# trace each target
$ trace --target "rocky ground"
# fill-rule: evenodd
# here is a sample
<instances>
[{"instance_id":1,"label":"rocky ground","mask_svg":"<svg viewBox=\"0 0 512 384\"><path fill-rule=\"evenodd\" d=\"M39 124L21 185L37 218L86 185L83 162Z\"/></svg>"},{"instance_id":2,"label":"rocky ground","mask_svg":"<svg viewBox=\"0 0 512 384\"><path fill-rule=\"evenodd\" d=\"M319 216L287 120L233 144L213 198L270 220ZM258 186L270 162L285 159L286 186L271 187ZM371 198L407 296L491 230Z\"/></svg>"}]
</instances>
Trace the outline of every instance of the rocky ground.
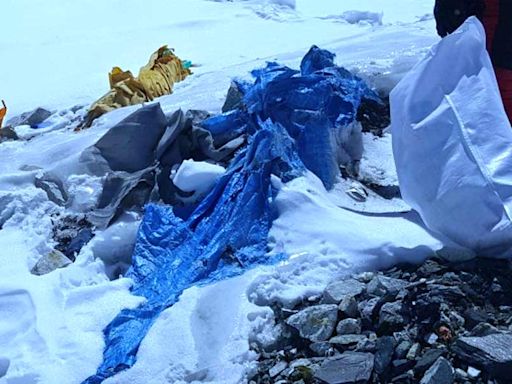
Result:
<instances>
[{"instance_id":1,"label":"rocky ground","mask_svg":"<svg viewBox=\"0 0 512 384\"><path fill-rule=\"evenodd\" d=\"M276 304L273 309L281 338L271 346L253 343L252 347L260 356L257 371L250 380L250 384L262 383L297 384L326 383L331 384L354 383L417 383L426 384L477 383L493 384L512 383L512 262L483 259L460 263L448 263L434 258L419 266L402 265L380 273L365 273L334 282L328 286L321 297L311 297L290 310Z\"/></svg>"}]
</instances>

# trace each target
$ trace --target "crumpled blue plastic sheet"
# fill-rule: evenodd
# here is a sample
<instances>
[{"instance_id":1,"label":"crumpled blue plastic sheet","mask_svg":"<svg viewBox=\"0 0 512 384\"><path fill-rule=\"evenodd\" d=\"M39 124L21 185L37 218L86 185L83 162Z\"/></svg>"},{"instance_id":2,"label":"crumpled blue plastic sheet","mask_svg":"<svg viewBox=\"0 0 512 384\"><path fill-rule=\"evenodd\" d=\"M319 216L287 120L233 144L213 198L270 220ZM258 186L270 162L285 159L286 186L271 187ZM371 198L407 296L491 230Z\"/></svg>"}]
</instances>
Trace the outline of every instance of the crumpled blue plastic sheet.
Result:
<instances>
[{"instance_id":1,"label":"crumpled blue plastic sheet","mask_svg":"<svg viewBox=\"0 0 512 384\"><path fill-rule=\"evenodd\" d=\"M331 189L339 175L339 166L342 161L340 150L348 126L355 121L358 109L363 99L372 99L380 102L380 98L359 78L345 69L334 65L332 53L314 46L303 59L301 65L302 73L274 63L269 63L265 69L252 71L256 80L253 86L240 86L246 89L244 101L249 114L258 116L262 120L270 119L284 126L297 145L299 155L306 167L321 179L327 189Z\"/></svg>"},{"instance_id":2,"label":"crumpled blue plastic sheet","mask_svg":"<svg viewBox=\"0 0 512 384\"><path fill-rule=\"evenodd\" d=\"M271 176L275 175L285 182L304 174L306 167L318 175L327 186L332 185L338 168L335 157L335 133L354 120L362 97L377 98L362 81L342 68L334 67L332 54L314 47L303 60L304 77L297 71L271 62L264 70L254 71L255 85L239 84L245 95L243 108L208 120L203 125L218 141L226 140L230 135L244 133L249 135L248 145L235 157L226 173L219 179L214 189L185 221L177 217L170 206L148 205L139 232L128 276L134 281L132 293L146 298L147 302L134 309L124 310L106 327L104 359L96 374L85 380L86 384L100 383L119 372L133 366L141 342L160 313L177 302L182 292L189 287L231 277L257 265L274 264L282 255L269 256L267 248L268 233L276 215L272 203L276 192L272 187Z\"/></svg>"},{"instance_id":3,"label":"crumpled blue plastic sheet","mask_svg":"<svg viewBox=\"0 0 512 384\"><path fill-rule=\"evenodd\" d=\"M135 364L137 349L154 321L161 312L176 302L183 290L200 283L205 283L234 276L255 265L274 264L281 256L267 257L267 235L275 215L272 205L274 192L271 182L271 175L275 174L287 180L300 176L305 170L284 127L266 121L252 138L247 148L236 157L226 174L222 176L214 189L199 206L187 221L183 221L174 215L170 206L148 205L140 228L133 256L133 264L127 276L134 280L132 294L146 297L147 301L136 309L122 311L105 330L106 348L104 352L104 361L96 375L88 379L86 383L100 383L105 379Z\"/></svg>"}]
</instances>

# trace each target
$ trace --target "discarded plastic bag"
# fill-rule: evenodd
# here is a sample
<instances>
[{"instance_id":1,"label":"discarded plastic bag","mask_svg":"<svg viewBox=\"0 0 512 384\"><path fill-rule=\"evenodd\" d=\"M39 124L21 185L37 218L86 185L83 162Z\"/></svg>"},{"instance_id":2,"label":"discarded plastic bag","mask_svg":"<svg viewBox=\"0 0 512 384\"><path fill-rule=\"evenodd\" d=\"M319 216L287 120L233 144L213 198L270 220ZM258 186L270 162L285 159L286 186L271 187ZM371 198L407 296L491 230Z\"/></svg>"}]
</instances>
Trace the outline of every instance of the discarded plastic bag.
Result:
<instances>
[{"instance_id":1,"label":"discarded plastic bag","mask_svg":"<svg viewBox=\"0 0 512 384\"><path fill-rule=\"evenodd\" d=\"M485 31L477 18L470 18L456 32L442 40L399 84L391 93L393 148L402 195L406 202L419 212L427 227L444 239L448 245L454 245L490 257L506 257L512 252L512 131L504 110L490 58L486 50Z\"/></svg>"}]
</instances>

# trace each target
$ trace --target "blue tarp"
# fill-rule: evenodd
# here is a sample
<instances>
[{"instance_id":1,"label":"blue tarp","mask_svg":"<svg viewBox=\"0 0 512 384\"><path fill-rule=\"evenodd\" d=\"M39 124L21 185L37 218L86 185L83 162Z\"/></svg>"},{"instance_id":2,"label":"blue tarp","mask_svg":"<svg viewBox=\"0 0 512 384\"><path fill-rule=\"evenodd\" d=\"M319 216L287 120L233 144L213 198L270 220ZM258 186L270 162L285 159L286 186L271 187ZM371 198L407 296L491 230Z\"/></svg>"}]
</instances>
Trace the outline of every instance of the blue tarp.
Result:
<instances>
[{"instance_id":1,"label":"blue tarp","mask_svg":"<svg viewBox=\"0 0 512 384\"><path fill-rule=\"evenodd\" d=\"M303 174L307 167L318 175L327 186L331 186L338 171L335 156L336 134L354 120L362 97L377 98L361 80L341 68L334 67L332 54L313 47L300 66L307 72L303 74L271 62L265 69L253 72L256 79L254 85L240 84L245 94L243 108L211 119L202 125L212 133L214 140L225 140L232 134L248 133L250 137L246 147L236 156L225 175L218 181L214 189L185 221L174 215L172 207L152 204L147 207L139 232L128 277L133 279L133 294L145 297L147 301L136 309L123 311L106 327L104 360L97 373L84 382L88 384L98 383L134 365L139 346L151 326L161 312L176 302L183 291L189 287L231 277L257 265L275 263L281 256L269 256L267 250L267 236L276 213L272 203L276 192L272 188L271 175L276 175L286 182Z\"/></svg>"}]
</instances>

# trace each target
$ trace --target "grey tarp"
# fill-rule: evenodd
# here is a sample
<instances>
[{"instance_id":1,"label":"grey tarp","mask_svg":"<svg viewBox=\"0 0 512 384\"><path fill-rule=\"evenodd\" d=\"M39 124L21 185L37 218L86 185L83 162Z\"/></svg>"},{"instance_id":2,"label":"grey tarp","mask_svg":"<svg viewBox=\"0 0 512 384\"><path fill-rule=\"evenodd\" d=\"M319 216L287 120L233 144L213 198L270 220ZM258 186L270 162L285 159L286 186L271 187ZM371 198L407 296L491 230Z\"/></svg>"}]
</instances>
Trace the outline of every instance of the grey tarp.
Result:
<instances>
[{"instance_id":1,"label":"grey tarp","mask_svg":"<svg viewBox=\"0 0 512 384\"><path fill-rule=\"evenodd\" d=\"M90 172L99 176L106 176L102 192L96 210L89 215L90 220L99 228L105 228L124 211L134 208L140 209L149 201L162 201L169 204L176 204L179 200L174 197L181 192L170 180L171 169L186 159L193 159L199 161L212 161L227 164L235 152L245 141L245 137L241 135L215 141L210 132L198 126L202 121L211 116L205 111L192 111L184 112L179 110L166 117L161 109L159 103L155 103L142 107L113 127L95 144L84 151L81 156L81 160Z\"/></svg>"}]
</instances>

